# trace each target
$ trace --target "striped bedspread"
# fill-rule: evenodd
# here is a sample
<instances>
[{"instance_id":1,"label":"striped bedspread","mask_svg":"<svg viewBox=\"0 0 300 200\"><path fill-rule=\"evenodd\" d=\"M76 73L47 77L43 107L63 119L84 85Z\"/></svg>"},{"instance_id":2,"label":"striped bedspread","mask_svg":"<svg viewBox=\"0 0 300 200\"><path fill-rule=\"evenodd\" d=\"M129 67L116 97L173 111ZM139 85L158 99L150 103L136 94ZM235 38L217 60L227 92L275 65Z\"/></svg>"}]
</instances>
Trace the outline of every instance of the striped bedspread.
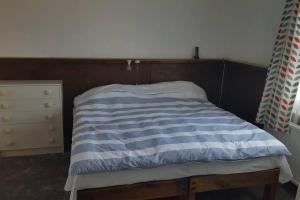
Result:
<instances>
[{"instance_id":1,"label":"striped bedspread","mask_svg":"<svg viewBox=\"0 0 300 200\"><path fill-rule=\"evenodd\" d=\"M70 176L74 175L132 168L142 168L157 167L162 165L195 161L236 160L278 155L288 155L289 152L284 145L268 133L226 111L222 110L206 100L176 93L155 93L139 92L131 90L105 90L76 102L74 110L74 122L72 144L72 152L70 170Z\"/></svg>"}]
</instances>

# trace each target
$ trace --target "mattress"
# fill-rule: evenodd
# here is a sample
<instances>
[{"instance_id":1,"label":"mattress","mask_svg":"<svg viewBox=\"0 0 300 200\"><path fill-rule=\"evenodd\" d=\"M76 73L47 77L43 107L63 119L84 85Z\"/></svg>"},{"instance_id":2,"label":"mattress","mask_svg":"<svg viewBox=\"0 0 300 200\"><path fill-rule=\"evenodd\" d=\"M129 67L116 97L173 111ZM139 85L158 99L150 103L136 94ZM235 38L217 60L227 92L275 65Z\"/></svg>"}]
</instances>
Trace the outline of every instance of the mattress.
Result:
<instances>
[{"instance_id":1,"label":"mattress","mask_svg":"<svg viewBox=\"0 0 300 200\"><path fill-rule=\"evenodd\" d=\"M265 131L216 106L207 100L197 97L197 93L190 90L184 91L161 90L156 88L151 89L138 86L111 85L100 89L90 96L85 94L75 99L71 162L69 176L84 174L128 169L133 168L153 168L170 164L177 164L196 161L239 160L270 156L281 156L290 154L286 147L274 137ZM181 83L192 88L197 86L191 83Z\"/></svg>"},{"instance_id":2,"label":"mattress","mask_svg":"<svg viewBox=\"0 0 300 200\"><path fill-rule=\"evenodd\" d=\"M71 191L70 200L76 200L76 196L77 190L92 188L98 188L121 185L131 184L151 181L168 180L199 175L224 174L228 174L252 172L276 168L280 168L280 174L279 179L281 183L291 180L292 174L286 159L284 156L276 156L272 157L265 157L248 160L232 161L202 162L193 162L182 164L177 164L162 166L161 167L144 169L139 168L117 171L96 173L72 176L68 177L65 189L67 191Z\"/></svg>"}]
</instances>

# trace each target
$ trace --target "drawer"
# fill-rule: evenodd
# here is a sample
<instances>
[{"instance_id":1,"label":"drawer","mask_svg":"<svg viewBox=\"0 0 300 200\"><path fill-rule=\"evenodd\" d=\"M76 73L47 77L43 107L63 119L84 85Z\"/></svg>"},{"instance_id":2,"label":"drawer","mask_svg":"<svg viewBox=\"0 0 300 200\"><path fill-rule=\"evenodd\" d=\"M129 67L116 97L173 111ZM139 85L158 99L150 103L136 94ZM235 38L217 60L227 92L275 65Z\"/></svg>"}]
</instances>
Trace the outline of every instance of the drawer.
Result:
<instances>
[{"instance_id":1,"label":"drawer","mask_svg":"<svg viewBox=\"0 0 300 200\"><path fill-rule=\"evenodd\" d=\"M59 135L46 136L42 136L42 135L37 136L33 134L33 135L25 137L8 136L4 137L4 139L0 141L0 149L3 150L9 150L28 149L39 148L50 147L61 146L63 145Z\"/></svg>"},{"instance_id":2,"label":"drawer","mask_svg":"<svg viewBox=\"0 0 300 200\"><path fill-rule=\"evenodd\" d=\"M0 99L14 99L33 98L47 98L56 97L60 96L60 86L58 85L9 85L0 85Z\"/></svg>"},{"instance_id":3,"label":"drawer","mask_svg":"<svg viewBox=\"0 0 300 200\"><path fill-rule=\"evenodd\" d=\"M13 99L15 100L1 99L0 102L0 113L6 111L27 111L46 110L59 110L61 107L60 99L56 98L50 98L48 99Z\"/></svg>"},{"instance_id":4,"label":"drawer","mask_svg":"<svg viewBox=\"0 0 300 200\"><path fill-rule=\"evenodd\" d=\"M4 126L0 126L1 133L0 134L1 138L0 143L0 149L5 150L27 149L36 148L48 147L57 146L63 146L62 131L62 126L58 124L33 124L29 125L27 124L25 125Z\"/></svg>"},{"instance_id":5,"label":"drawer","mask_svg":"<svg viewBox=\"0 0 300 200\"><path fill-rule=\"evenodd\" d=\"M24 124L4 125L0 125L0 132L1 136L14 135L20 136L25 135L29 135L33 134L38 135L50 135L58 132L62 132L62 124L60 123L54 122L52 123L42 123L28 124Z\"/></svg>"},{"instance_id":6,"label":"drawer","mask_svg":"<svg viewBox=\"0 0 300 200\"><path fill-rule=\"evenodd\" d=\"M4 111L0 112L0 125L18 124L21 123L40 123L47 122L51 123L53 122L57 122L61 121L61 117L62 118L60 110L56 111L46 111L26 112L14 111L16 112Z\"/></svg>"}]
</instances>

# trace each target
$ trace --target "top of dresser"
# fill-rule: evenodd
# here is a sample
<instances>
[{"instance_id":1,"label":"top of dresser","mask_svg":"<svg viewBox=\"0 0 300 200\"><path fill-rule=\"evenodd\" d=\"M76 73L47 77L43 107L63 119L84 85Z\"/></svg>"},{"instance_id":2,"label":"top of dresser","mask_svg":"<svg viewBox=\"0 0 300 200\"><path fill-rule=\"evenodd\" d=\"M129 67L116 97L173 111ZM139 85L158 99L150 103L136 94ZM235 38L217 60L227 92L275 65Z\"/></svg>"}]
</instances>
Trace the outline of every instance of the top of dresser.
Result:
<instances>
[{"instance_id":1,"label":"top of dresser","mask_svg":"<svg viewBox=\"0 0 300 200\"><path fill-rule=\"evenodd\" d=\"M0 80L0 85L7 85L18 84L27 85L44 84L62 84L63 81L61 80Z\"/></svg>"}]
</instances>

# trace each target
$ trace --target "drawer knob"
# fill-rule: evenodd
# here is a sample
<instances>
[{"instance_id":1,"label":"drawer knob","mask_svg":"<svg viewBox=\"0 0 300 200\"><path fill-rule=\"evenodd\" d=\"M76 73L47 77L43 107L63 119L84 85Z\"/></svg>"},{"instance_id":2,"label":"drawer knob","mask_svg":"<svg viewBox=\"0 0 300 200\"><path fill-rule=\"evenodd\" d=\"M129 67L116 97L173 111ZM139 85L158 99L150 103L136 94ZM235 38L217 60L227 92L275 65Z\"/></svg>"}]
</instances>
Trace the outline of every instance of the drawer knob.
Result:
<instances>
[{"instance_id":1,"label":"drawer knob","mask_svg":"<svg viewBox=\"0 0 300 200\"><path fill-rule=\"evenodd\" d=\"M14 142L9 140L5 142L5 145L8 146L13 146L14 144Z\"/></svg>"},{"instance_id":2,"label":"drawer knob","mask_svg":"<svg viewBox=\"0 0 300 200\"><path fill-rule=\"evenodd\" d=\"M54 118L53 114L49 114L47 115L46 116L47 121L48 120L52 120Z\"/></svg>"},{"instance_id":3,"label":"drawer knob","mask_svg":"<svg viewBox=\"0 0 300 200\"><path fill-rule=\"evenodd\" d=\"M45 103L44 106L45 108L49 108L52 107L52 104L49 102Z\"/></svg>"},{"instance_id":4,"label":"drawer knob","mask_svg":"<svg viewBox=\"0 0 300 200\"><path fill-rule=\"evenodd\" d=\"M55 142L55 138L50 138L49 141L50 144L54 144Z\"/></svg>"},{"instance_id":5,"label":"drawer knob","mask_svg":"<svg viewBox=\"0 0 300 200\"><path fill-rule=\"evenodd\" d=\"M13 133L13 129L11 128L6 128L2 131L6 134L10 134Z\"/></svg>"},{"instance_id":6,"label":"drawer knob","mask_svg":"<svg viewBox=\"0 0 300 200\"><path fill-rule=\"evenodd\" d=\"M1 109L7 109L9 106L9 104L5 103L1 103L0 106Z\"/></svg>"},{"instance_id":7,"label":"drawer knob","mask_svg":"<svg viewBox=\"0 0 300 200\"><path fill-rule=\"evenodd\" d=\"M0 96L4 96L7 95L7 91L3 90L0 90Z\"/></svg>"},{"instance_id":8,"label":"drawer knob","mask_svg":"<svg viewBox=\"0 0 300 200\"><path fill-rule=\"evenodd\" d=\"M9 116L3 116L2 119L3 122L6 122L11 121L11 117Z\"/></svg>"},{"instance_id":9,"label":"drawer knob","mask_svg":"<svg viewBox=\"0 0 300 200\"><path fill-rule=\"evenodd\" d=\"M48 128L48 130L51 132L53 132L57 129L52 125L51 124Z\"/></svg>"},{"instance_id":10,"label":"drawer knob","mask_svg":"<svg viewBox=\"0 0 300 200\"><path fill-rule=\"evenodd\" d=\"M44 91L44 95L51 95L52 93L52 91L47 89L45 90Z\"/></svg>"}]
</instances>

